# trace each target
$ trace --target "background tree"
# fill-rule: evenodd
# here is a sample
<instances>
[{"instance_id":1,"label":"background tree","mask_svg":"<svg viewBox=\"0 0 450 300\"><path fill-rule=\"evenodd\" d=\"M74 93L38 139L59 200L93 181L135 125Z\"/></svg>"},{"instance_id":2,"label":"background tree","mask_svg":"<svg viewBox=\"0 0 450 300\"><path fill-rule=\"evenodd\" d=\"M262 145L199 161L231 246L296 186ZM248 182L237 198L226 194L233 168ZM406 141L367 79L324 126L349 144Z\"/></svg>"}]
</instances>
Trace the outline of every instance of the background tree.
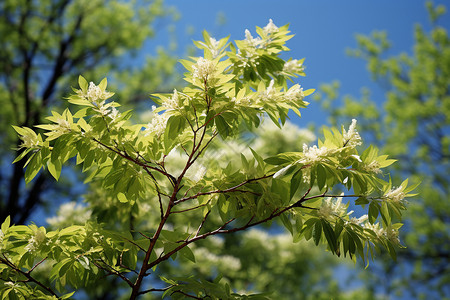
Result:
<instances>
[{"instance_id":1,"label":"background tree","mask_svg":"<svg viewBox=\"0 0 450 300\"><path fill-rule=\"evenodd\" d=\"M339 84L324 85L321 89L325 98L322 103L331 114L331 122L335 124L357 116L361 122L363 135L382 148L384 152L400 158L399 162L395 166L395 176L407 176L422 181L420 188L420 197L410 200L410 208L406 214L408 226L402 235L407 247L399 251L398 264L387 260L374 266L380 269L372 274L364 273L364 277L372 287L372 291L394 297L398 295L421 297L428 299L439 299L450 296L450 260L450 235L450 184L450 131L450 41L447 30L439 25L439 18L446 12L443 5L435 7L430 3L426 3L432 26L431 32L427 32L418 24L414 30L415 43L411 54L389 55L390 43L385 32L375 32L371 37L357 35L358 48L349 52L354 56L365 59L371 76L385 92L385 102L371 100L369 91L365 88L363 96L359 99L346 95L340 102L337 92Z\"/></svg>"},{"instance_id":2,"label":"background tree","mask_svg":"<svg viewBox=\"0 0 450 300\"><path fill-rule=\"evenodd\" d=\"M0 166L0 220L4 220L9 214L15 223L24 223L37 206L49 204L49 198L58 199L70 190L67 185L64 189L55 187L47 178L48 173L42 173L26 188L23 183L23 161L10 168L10 164L17 154L10 149L18 148L19 142L9 124L31 127L42 122L42 116L48 114L50 106L59 105L60 101L55 101L68 93L68 87L76 85L75 77L81 73L94 78L99 78L107 72L116 78L116 84L125 83L133 89L133 95L126 95L131 102L148 98L138 86L144 86L140 80L145 79L145 94L150 90L164 90L164 84L171 84L170 78L174 71L174 59L160 50L156 57L150 57L138 67L131 68L121 62L142 47L144 41L154 36L156 24L162 24L163 17L173 14L173 10L164 6L162 1L136 1L132 2L88 0L45 0L41 1L27 0L4 0L0 4L0 104L2 108L0 112ZM130 76L136 85L131 86Z\"/></svg>"}]
</instances>

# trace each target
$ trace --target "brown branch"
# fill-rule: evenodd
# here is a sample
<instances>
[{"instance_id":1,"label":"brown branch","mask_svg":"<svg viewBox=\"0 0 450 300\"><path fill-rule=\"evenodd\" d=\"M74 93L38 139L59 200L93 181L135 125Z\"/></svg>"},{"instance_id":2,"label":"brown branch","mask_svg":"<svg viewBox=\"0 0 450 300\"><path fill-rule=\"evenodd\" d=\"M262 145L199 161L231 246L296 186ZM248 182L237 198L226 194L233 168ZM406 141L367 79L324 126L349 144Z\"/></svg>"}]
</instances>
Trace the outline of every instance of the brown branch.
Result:
<instances>
[{"instance_id":1,"label":"brown branch","mask_svg":"<svg viewBox=\"0 0 450 300\"><path fill-rule=\"evenodd\" d=\"M121 273L116 270L111 266L107 264L104 260L100 258L99 261L103 263L105 265L103 266L99 264L94 261L91 262L100 269L105 271L109 273L109 275L113 275L117 276L123 280L125 282L132 288L133 288L133 283L126 277ZM129 268L125 268L128 269L129 271Z\"/></svg>"},{"instance_id":2,"label":"brown branch","mask_svg":"<svg viewBox=\"0 0 450 300\"><path fill-rule=\"evenodd\" d=\"M8 260L5 254L2 254L3 258L0 257L0 262L2 262L15 271L19 273L27 278L27 281L30 281L38 285L46 291L52 295L58 298L57 294L49 287L46 286L42 283L33 277L30 273L37 265L36 265L30 270L26 272L22 271L19 267L15 266L12 262Z\"/></svg>"},{"instance_id":3,"label":"brown branch","mask_svg":"<svg viewBox=\"0 0 450 300\"><path fill-rule=\"evenodd\" d=\"M201 223L198 228L196 233L195 236L199 236L198 235L203 227L205 222L206 222L206 220L208 217L211 211L210 209L206 214L201 222Z\"/></svg>"},{"instance_id":4,"label":"brown branch","mask_svg":"<svg viewBox=\"0 0 450 300\"><path fill-rule=\"evenodd\" d=\"M209 200L208 202L194 207L189 208L182 210L174 211L170 212L174 214L178 213L181 213L194 210L205 206L209 204L210 202Z\"/></svg>"},{"instance_id":5,"label":"brown branch","mask_svg":"<svg viewBox=\"0 0 450 300\"><path fill-rule=\"evenodd\" d=\"M149 165L131 157L125 153L125 154L120 151L113 148L103 143L97 139L96 138L92 138L92 140L96 142L102 146L115 153L123 158L132 162L144 168L147 168L158 172L162 174L168 178L171 182L175 182L177 180L172 175L160 169Z\"/></svg>"},{"instance_id":6,"label":"brown branch","mask_svg":"<svg viewBox=\"0 0 450 300\"><path fill-rule=\"evenodd\" d=\"M139 295L145 294L151 292L163 292L168 290L173 287L178 286L176 285L170 285L170 286L163 288L157 289L159 288L154 288L146 290L139 292Z\"/></svg>"},{"instance_id":7,"label":"brown branch","mask_svg":"<svg viewBox=\"0 0 450 300\"><path fill-rule=\"evenodd\" d=\"M37 263L28 271L26 272L29 274L37 267L47 259L47 257L46 257Z\"/></svg>"},{"instance_id":8,"label":"brown branch","mask_svg":"<svg viewBox=\"0 0 450 300\"><path fill-rule=\"evenodd\" d=\"M206 192L200 192L194 195L187 197L182 198L176 201L175 204L176 205L182 202L197 198L200 196L207 195L222 193L227 193L239 191L240 192L247 192L252 193L251 191L241 190L239 190L239 187L241 187L249 183L272 177L275 174L271 174L269 175L265 175L261 177L246 180L235 186L224 190L217 190Z\"/></svg>"}]
</instances>

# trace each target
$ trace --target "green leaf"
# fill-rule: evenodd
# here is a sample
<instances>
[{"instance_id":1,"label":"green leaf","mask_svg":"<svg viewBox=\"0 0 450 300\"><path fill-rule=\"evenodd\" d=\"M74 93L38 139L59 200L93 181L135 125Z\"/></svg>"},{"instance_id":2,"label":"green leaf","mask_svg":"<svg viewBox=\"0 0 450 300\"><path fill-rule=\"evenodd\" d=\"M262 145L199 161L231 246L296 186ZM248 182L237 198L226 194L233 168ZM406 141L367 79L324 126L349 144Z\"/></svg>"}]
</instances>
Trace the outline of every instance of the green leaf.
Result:
<instances>
[{"instance_id":1,"label":"green leaf","mask_svg":"<svg viewBox=\"0 0 450 300\"><path fill-rule=\"evenodd\" d=\"M49 160L47 166L48 169L52 176L58 181L59 178L61 173L62 167L61 161L57 159L55 160Z\"/></svg>"},{"instance_id":2,"label":"green leaf","mask_svg":"<svg viewBox=\"0 0 450 300\"><path fill-rule=\"evenodd\" d=\"M312 233L315 244L318 245L320 241L322 233L322 225L321 221L317 219L312 230Z\"/></svg>"},{"instance_id":3,"label":"green leaf","mask_svg":"<svg viewBox=\"0 0 450 300\"><path fill-rule=\"evenodd\" d=\"M88 85L89 85L85 78L84 77L80 75L78 79L78 82L80 87L83 92L86 92L88 89Z\"/></svg>"},{"instance_id":4,"label":"green leaf","mask_svg":"<svg viewBox=\"0 0 450 300\"><path fill-rule=\"evenodd\" d=\"M29 163L26 168L25 175L24 174L26 184L30 183L38 173L42 167L41 162L42 161L40 152L36 152L32 157Z\"/></svg>"},{"instance_id":5,"label":"green leaf","mask_svg":"<svg viewBox=\"0 0 450 300\"><path fill-rule=\"evenodd\" d=\"M62 295L61 298L62 299L69 299L73 294L74 296L75 291L72 292L67 294Z\"/></svg>"},{"instance_id":6,"label":"green leaf","mask_svg":"<svg viewBox=\"0 0 450 300\"><path fill-rule=\"evenodd\" d=\"M302 170L300 169L296 172L295 172L291 179L290 184L290 198L291 200L294 196L303 179L302 174Z\"/></svg>"},{"instance_id":7,"label":"green leaf","mask_svg":"<svg viewBox=\"0 0 450 300\"><path fill-rule=\"evenodd\" d=\"M283 214L280 215L280 218L282 222L286 229L288 229L291 234L293 234L293 229L292 224L290 220L287 215L283 213Z\"/></svg>"},{"instance_id":8,"label":"green leaf","mask_svg":"<svg viewBox=\"0 0 450 300\"><path fill-rule=\"evenodd\" d=\"M322 190L325 185L327 178L327 176L325 168L320 164L318 164L316 168L317 176L317 181L319 190Z\"/></svg>"},{"instance_id":9,"label":"green leaf","mask_svg":"<svg viewBox=\"0 0 450 300\"><path fill-rule=\"evenodd\" d=\"M98 86L102 91L106 91L105 90L107 86L107 78L106 78L102 79L102 80Z\"/></svg>"},{"instance_id":10,"label":"green leaf","mask_svg":"<svg viewBox=\"0 0 450 300\"><path fill-rule=\"evenodd\" d=\"M196 262L194 254L191 249L187 246L180 250L180 253L181 255L189 260L194 263Z\"/></svg>"},{"instance_id":11,"label":"green leaf","mask_svg":"<svg viewBox=\"0 0 450 300\"><path fill-rule=\"evenodd\" d=\"M365 197L360 197L355 201L355 205L364 205L369 203L369 200Z\"/></svg>"},{"instance_id":12,"label":"green leaf","mask_svg":"<svg viewBox=\"0 0 450 300\"><path fill-rule=\"evenodd\" d=\"M5 234L7 231L10 225L10 216L7 216L3 223L2 223L1 227L1 231Z\"/></svg>"},{"instance_id":13,"label":"green leaf","mask_svg":"<svg viewBox=\"0 0 450 300\"><path fill-rule=\"evenodd\" d=\"M372 201L369 206L369 213L368 211L369 222L373 225L378 217L379 211L379 207L377 203L373 201Z\"/></svg>"},{"instance_id":14,"label":"green leaf","mask_svg":"<svg viewBox=\"0 0 450 300\"><path fill-rule=\"evenodd\" d=\"M323 231L327 240L329 246L332 253L335 253L337 248L337 240L332 227L326 220L321 220Z\"/></svg>"},{"instance_id":15,"label":"green leaf","mask_svg":"<svg viewBox=\"0 0 450 300\"><path fill-rule=\"evenodd\" d=\"M229 125L224 118L220 115L214 119L219 133L221 137L225 139L226 138L230 135L231 131L231 129Z\"/></svg>"},{"instance_id":16,"label":"green leaf","mask_svg":"<svg viewBox=\"0 0 450 300\"><path fill-rule=\"evenodd\" d=\"M124 195L126 194L124 194L120 192L120 193L117 194L118 200L122 203L128 203L128 200L126 196Z\"/></svg>"}]
</instances>

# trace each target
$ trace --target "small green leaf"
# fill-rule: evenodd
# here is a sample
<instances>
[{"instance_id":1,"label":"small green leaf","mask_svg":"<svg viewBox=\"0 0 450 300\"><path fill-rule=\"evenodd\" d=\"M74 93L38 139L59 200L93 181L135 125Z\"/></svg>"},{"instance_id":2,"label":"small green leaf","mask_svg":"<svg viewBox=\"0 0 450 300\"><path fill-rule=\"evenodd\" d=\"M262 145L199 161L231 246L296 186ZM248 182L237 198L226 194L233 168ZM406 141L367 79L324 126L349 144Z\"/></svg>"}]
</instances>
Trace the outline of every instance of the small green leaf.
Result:
<instances>
[{"instance_id":1,"label":"small green leaf","mask_svg":"<svg viewBox=\"0 0 450 300\"><path fill-rule=\"evenodd\" d=\"M324 167L320 164L318 164L316 169L317 175L317 181L319 190L322 190L325 185L327 177L326 171Z\"/></svg>"},{"instance_id":2,"label":"small green leaf","mask_svg":"<svg viewBox=\"0 0 450 300\"><path fill-rule=\"evenodd\" d=\"M118 200L122 203L127 203L128 201L128 200L125 195L126 194L120 193L117 194Z\"/></svg>"},{"instance_id":3,"label":"small green leaf","mask_svg":"<svg viewBox=\"0 0 450 300\"><path fill-rule=\"evenodd\" d=\"M1 231L4 233L6 233L10 225L10 216L7 216L3 223L2 223L1 227Z\"/></svg>"},{"instance_id":4,"label":"small green leaf","mask_svg":"<svg viewBox=\"0 0 450 300\"><path fill-rule=\"evenodd\" d=\"M379 212L379 208L377 203L373 201L372 201L369 206L369 213L368 211L369 222L372 224L374 224L378 216Z\"/></svg>"},{"instance_id":5,"label":"small green leaf","mask_svg":"<svg viewBox=\"0 0 450 300\"><path fill-rule=\"evenodd\" d=\"M86 92L88 89L88 83L84 77L80 75L78 79L78 81L79 85L83 92Z\"/></svg>"},{"instance_id":6,"label":"small green leaf","mask_svg":"<svg viewBox=\"0 0 450 300\"><path fill-rule=\"evenodd\" d=\"M313 238L316 245L318 245L320 241L322 233L322 224L320 220L316 220L315 224L313 228L312 235L313 233Z\"/></svg>"},{"instance_id":7,"label":"small green leaf","mask_svg":"<svg viewBox=\"0 0 450 300\"><path fill-rule=\"evenodd\" d=\"M335 253L336 252L337 240L332 227L326 220L322 220L322 225L323 231L327 240L329 246L332 253Z\"/></svg>"}]
</instances>

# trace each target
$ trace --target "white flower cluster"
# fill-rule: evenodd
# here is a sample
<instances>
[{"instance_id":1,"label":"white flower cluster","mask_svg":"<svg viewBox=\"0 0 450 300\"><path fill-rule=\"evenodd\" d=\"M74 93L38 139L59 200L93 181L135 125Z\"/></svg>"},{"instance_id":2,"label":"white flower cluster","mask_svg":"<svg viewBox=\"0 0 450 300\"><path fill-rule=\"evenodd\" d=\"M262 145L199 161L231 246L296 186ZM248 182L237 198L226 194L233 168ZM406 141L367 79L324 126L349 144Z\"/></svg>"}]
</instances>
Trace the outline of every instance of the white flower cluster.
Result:
<instances>
[{"instance_id":1,"label":"white flower cluster","mask_svg":"<svg viewBox=\"0 0 450 300\"><path fill-rule=\"evenodd\" d=\"M147 136L151 134L155 135L156 137L160 137L164 132L166 128L166 124L169 118L169 114L160 114L154 113L153 117L151 122L149 123L144 131L145 136Z\"/></svg>"},{"instance_id":2,"label":"white flower cluster","mask_svg":"<svg viewBox=\"0 0 450 300\"><path fill-rule=\"evenodd\" d=\"M40 228L38 228L31 237L28 241L28 243L25 247L24 249L29 252L32 253L34 253L45 240L46 238L46 234L44 230Z\"/></svg>"},{"instance_id":3,"label":"white flower cluster","mask_svg":"<svg viewBox=\"0 0 450 300\"><path fill-rule=\"evenodd\" d=\"M381 173L380 166L379 162L375 160L371 162L370 163L363 166L362 169L367 172L379 174Z\"/></svg>"},{"instance_id":4,"label":"white flower cluster","mask_svg":"<svg viewBox=\"0 0 450 300\"><path fill-rule=\"evenodd\" d=\"M294 59L286 62L285 63L283 67L283 72L292 73L299 73L303 72L304 68L301 62L300 64L299 61L296 59Z\"/></svg>"},{"instance_id":5,"label":"white flower cluster","mask_svg":"<svg viewBox=\"0 0 450 300\"><path fill-rule=\"evenodd\" d=\"M336 216L341 216L345 215L346 211L346 205L342 203L342 197L338 197L334 202L330 196L323 201L321 206L318 211L318 215L327 220L334 220Z\"/></svg>"},{"instance_id":6,"label":"white flower cluster","mask_svg":"<svg viewBox=\"0 0 450 300\"><path fill-rule=\"evenodd\" d=\"M112 122L113 122L119 117L120 117L121 114L119 112L115 107L111 107L111 111L106 115L110 118L111 118Z\"/></svg>"},{"instance_id":7,"label":"white flower cluster","mask_svg":"<svg viewBox=\"0 0 450 300\"><path fill-rule=\"evenodd\" d=\"M263 30L266 34L270 34L275 33L279 31L279 28L274 24L272 19L269 19L269 23L263 28Z\"/></svg>"},{"instance_id":8,"label":"white flower cluster","mask_svg":"<svg viewBox=\"0 0 450 300\"><path fill-rule=\"evenodd\" d=\"M235 105L240 106L251 106L252 104L251 98L249 97L245 97L237 99L238 98L234 97L231 100Z\"/></svg>"},{"instance_id":9,"label":"white flower cluster","mask_svg":"<svg viewBox=\"0 0 450 300\"><path fill-rule=\"evenodd\" d=\"M330 151L328 148L324 147L320 147L320 148L315 145L311 147L309 147L305 144L303 144L303 155L302 159L299 160L298 163L306 164L307 165L311 165L317 162L321 162L326 160L327 155L329 155Z\"/></svg>"},{"instance_id":10,"label":"white flower cluster","mask_svg":"<svg viewBox=\"0 0 450 300\"><path fill-rule=\"evenodd\" d=\"M403 191L403 187L401 186L397 187L399 188L394 188L387 192L384 196L386 198L395 203L404 203L405 201L404 199L406 195L405 194Z\"/></svg>"},{"instance_id":11,"label":"white flower cluster","mask_svg":"<svg viewBox=\"0 0 450 300\"><path fill-rule=\"evenodd\" d=\"M241 269L241 261L237 258L233 256L229 255L217 255L209 251L208 249L201 247L202 248L198 248L194 249L194 253L196 257L200 258L209 262L213 265L217 266L221 269L226 269L232 271L237 271Z\"/></svg>"},{"instance_id":12,"label":"white flower cluster","mask_svg":"<svg viewBox=\"0 0 450 300\"><path fill-rule=\"evenodd\" d=\"M379 223L371 224L368 222L364 224L364 228L371 230L376 234L378 238L385 238L395 244L400 244L399 234L398 230L395 229L390 226L386 228L382 228Z\"/></svg>"},{"instance_id":13,"label":"white flower cluster","mask_svg":"<svg viewBox=\"0 0 450 300\"><path fill-rule=\"evenodd\" d=\"M218 41L214 38L210 37L210 42L211 46L207 48L210 50L210 51L214 59L215 58L218 56L219 52L219 41Z\"/></svg>"},{"instance_id":14,"label":"white flower cluster","mask_svg":"<svg viewBox=\"0 0 450 300\"><path fill-rule=\"evenodd\" d=\"M70 123L66 120L62 118L58 118L56 121L56 124L52 131L52 132L60 134L64 134L70 132L71 130Z\"/></svg>"},{"instance_id":15,"label":"white flower cluster","mask_svg":"<svg viewBox=\"0 0 450 300\"><path fill-rule=\"evenodd\" d=\"M198 79L202 81L202 82L213 78L216 67L215 63L213 61L200 57L195 65L193 65L193 75L194 79L198 78Z\"/></svg>"},{"instance_id":16,"label":"white flower cluster","mask_svg":"<svg viewBox=\"0 0 450 300\"><path fill-rule=\"evenodd\" d=\"M62 204L59 208L56 216L46 219L46 222L50 225L54 227L61 227L68 223L71 225L75 224L79 224L81 225L85 223L90 218L91 214L91 210L87 210L85 207L80 204L78 204L74 201L73 201Z\"/></svg>"},{"instance_id":17,"label":"white flower cluster","mask_svg":"<svg viewBox=\"0 0 450 300\"><path fill-rule=\"evenodd\" d=\"M300 87L300 85L296 84L293 86L285 93L283 98L287 101L292 102L302 101L304 98L303 88Z\"/></svg>"},{"instance_id":18,"label":"white flower cluster","mask_svg":"<svg viewBox=\"0 0 450 300\"><path fill-rule=\"evenodd\" d=\"M366 214L358 218L354 217L351 218L349 222L359 226L364 225L362 224L368 220L368 215Z\"/></svg>"},{"instance_id":19,"label":"white flower cluster","mask_svg":"<svg viewBox=\"0 0 450 300\"><path fill-rule=\"evenodd\" d=\"M4 284L4 285L9 287L13 289L20 287L20 284L12 282L13 281L10 281L2 283Z\"/></svg>"},{"instance_id":20,"label":"white flower cluster","mask_svg":"<svg viewBox=\"0 0 450 300\"><path fill-rule=\"evenodd\" d=\"M356 119L352 119L352 122L348 130L343 129L343 135L344 145L348 147L352 147L352 148L362 144L361 138L359 134L356 129L356 125L357 121Z\"/></svg>"},{"instance_id":21,"label":"white flower cluster","mask_svg":"<svg viewBox=\"0 0 450 300\"><path fill-rule=\"evenodd\" d=\"M260 37L254 38L253 37L248 29L246 29L245 32L246 42L247 42L249 46L256 48L260 45L262 41Z\"/></svg>"},{"instance_id":22,"label":"white flower cluster","mask_svg":"<svg viewBox=\"0 0 450 300\"><path fill-rule=\"evenodd\" d=\"M258 99L259 102L271 101L275 100L277 92L275 88L274 87L274 80L272 79L269 84L265 91L260 93Z\"/></svg>"},{"instance_id":23,"label":"white flower cluster","mask_svg":"<svg viewBox=\"0 0 450 300\"><path fill-rule=\"evenodd\" d=\"M77 91L77 94L97 106L101 106L105 103L103 102L114 94L109 92L103 91L99 86L95 85L92 81L91 83L90 81L88 89L85 94L84 92L80 90Z\"/></svg>"},{"instance_id":24,"label":"white flower cluster","mask_svg":"<svg viewBox=\"0 0 450 300\"><path fill-rule=\"evenodd\" d=\"M38 148L40 143L40 142L37 135L28 134L28 135L21 135L22 143L20 146L26 148Z\"/></svg>"},{"instance_id":25,"label":"white flower cluster","mask_svg":"<svg viewBox=\"0 0 450 300\"><path fill-rule=\"evenodd\" d=\"M177 90L175 89L174 88L173 96L162 103L162 106L168 109L169 110L176 110L180 108L179 103L179 95Z\"/></svg>"}]
</instances>

